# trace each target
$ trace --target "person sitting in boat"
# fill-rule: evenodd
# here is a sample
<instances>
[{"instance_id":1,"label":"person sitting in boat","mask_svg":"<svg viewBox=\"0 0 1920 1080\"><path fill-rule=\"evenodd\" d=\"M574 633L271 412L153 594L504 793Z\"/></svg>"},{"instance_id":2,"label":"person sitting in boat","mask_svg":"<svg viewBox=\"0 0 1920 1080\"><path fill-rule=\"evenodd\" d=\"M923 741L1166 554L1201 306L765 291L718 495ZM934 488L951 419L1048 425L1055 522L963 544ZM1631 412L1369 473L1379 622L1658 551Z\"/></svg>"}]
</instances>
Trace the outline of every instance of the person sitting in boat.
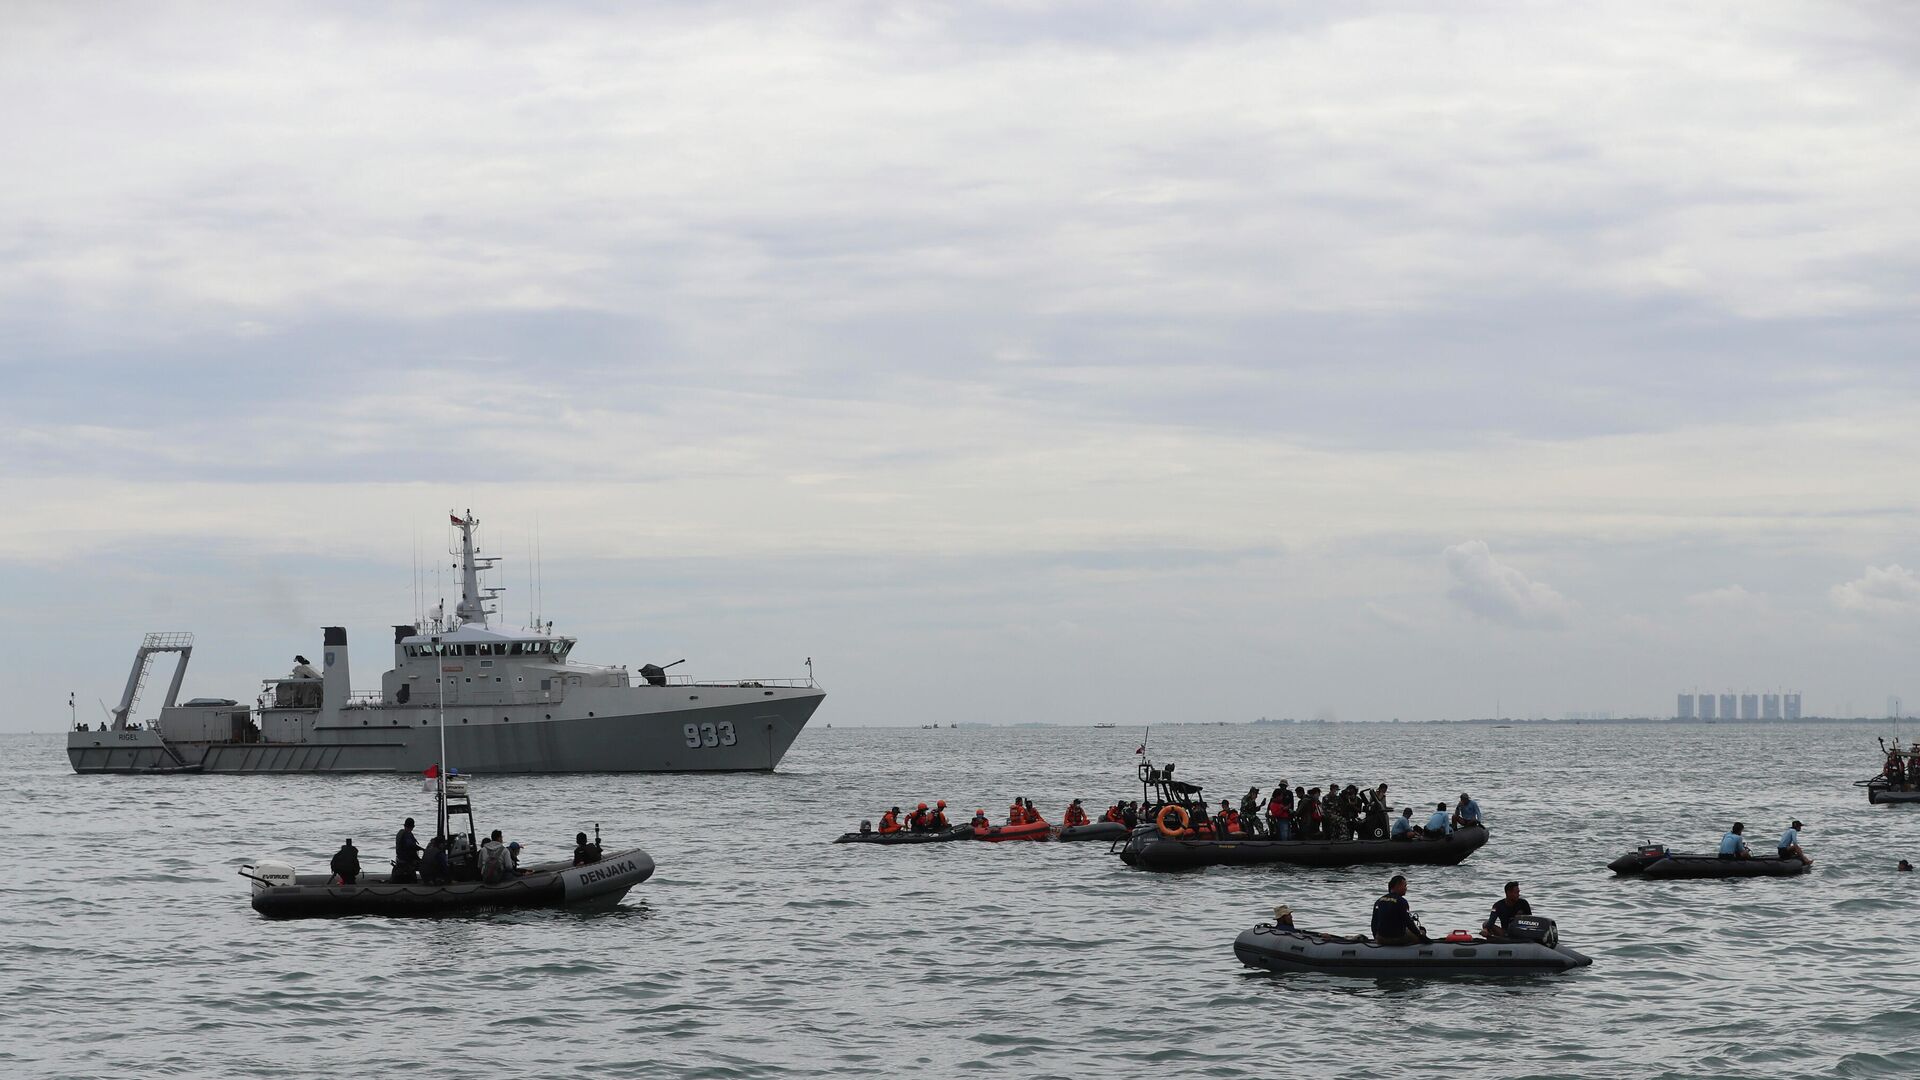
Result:
<instances>
[{"instance_id":1,"label":"person sitting in boat","mask_svg":"<svg viewBox=\"0 0 1920 1080\"><path fill-rule=\"evenodd\" d=\"M1795 818L1780 837L1778 848L1779 860L1798 859L1808 865L1812 865L1812 859L1805 855L1798 842L1798 831L1805 826Z\"/></svg>"},{"instance_id":2,"label":"person sitting in boat","mask_svg":"<svg viewBox=\"0 0 1920 1080\"><path fill-rule=\"evenodd\" d=\"M1024 823L1029 824L1045 824L1045 820L1038 812L1030 798L1024 801Z\"/></svg>"},{"instance_id":3,"label":"person sitting in boat","mask_svg":"<svg viewBox=\"0 0 1920 1080\"><path fill-rule=\"evenodd\" d=\"M1122 822L1130 831L1138 826L1140 818L1140 808L1136 799L1127 803L1122 809Z\"/></svg>"},{"instance_id":4,"label":"person sitting in boat","mask_svg":"<svg viewBox=\"0 0 1920 1080\"><path fill-rule=\"evenodd\" d=\"M935 831L945 831L951 828L950 822L945 812L946 804L945 800L937 800L935 809L930 813L928 820L928 829Z\"/></svg>"},{"instance_id":5,"label":"person sitting in boat","mask_svg":"<svg viewBox=\"0 0 1920 1080\"><path fill-rule=\"evenodd\" d=\"M1278 785L1274 788L1267 805L1268 826L1269 834L1274 838L1280 840L1291 840L1292 796L1286 782L1283 778Z\"/></svg>"},{"instance_id":6,"label":"person sitting in boat","mask_svg":"<svg viewBox=\"0 0 1920 1080\"><path fill-rule=\"evenodd\" d=\"M1279 928L1290 929L1294 928L1293 912L1289 905L1276 905L1274 909L1274 925Z\"/></svg>"},{"instance_id":7,"label":"person sitting in boat","mask_svg":"<svg viewBox=\"0 0 1920 1080\"><path fill-rule=\"evenodd\" d=\"M929 808L925 802L920 802L915 809L908 815L908 826L910 831L918 833L928 831Z\"/></svg>"},{"instance_id":8,"label":"person sitting in boat","mask_svg":"<svg viewBox=\"0 0 1920 1080\"><path fill-rule=\"evenodd\" d=\"M1102 823L1120 823L1124 824L1124 817L1120 804L1116 803L1110 805L1101 818Z\"/></svg>"},{"instance_id":9,"label":"person sitting in boat","mask_svg":"<svg viewBox=\"0 0 1920 1080\"><path fill-rule=\"evenodd\" d=\"M519 865L519 859L522 846L517 840L507 845L508 872L510 876L516 876L526 873Z\"/></svg>"},{"instance_id":10,"label":"person sitting in boat","mask_svg":"<svg viewBox=\"0 0 1920 1080\"><path fill-rule=\"evenodd\" d=\"M332 858L330 868L335 878L335 883L345 885L355 885L360 871L357 848L353 844L351 838L347 838L342 847Z\"/></svg>"},{"instance_id":11,"label":"person sitting in boat","mask_svg":"<svg viewBox=\"0 0 1920 1080\"><path fill-rule=\"evenodd\" d=\"M1897 745L1889 752L1883 770L1883 776L1891 784L1897 787L1904 787L1905 775L1901 752Z\"/></svg>"},{"instance_id":12,"label":"person sitting in boat","mask_svg":"<svg viewBox=\"0 0 1920 1080\"><path fill-rule=\"evenodd\" d=\"M983 808L978 808L970 824L976 830L990 828L990 821Z\"/></svg>"},{"instance_id":13,"label":"person sitting in boat","mask_svg":"<svg viewBox=\"0 0 1920 1080\"><path fill-rule=\"evenodd\" d=\"M896 805L882 815L878 831L884 835L888 835L900 832L903 828L899 821L900 808Z\"/></svg>"},{"instance_id":14,"label":"person sitting in boat","mask_svg":"<svg viewBox=\"0 0 1920 1080\"><path fill-rule=\"evenodd\" d=\"M1480 824L1481 812L1479 804L1466 792L1462 792L1452 816L1452 822L1455 828L1463 828Z\"/></svg>"},{"instance_id":15,"label":"person sitting in boat","mask_svg":"<svg viewBox=\"0 0 1920 1080\"><path fill-rule=\"evenodd\" d=\"M1751 857L1750 849L1743 836L1744 827L1743 823L1735 821L1728 832L1723 835L1718 851L1718 857L1724 859L1747 859Z\"/></svg>"},{"instance_id":16,"label":"person sitting in boat","mask_svg":"<svg viewBox=\"0 0 1920 1080\"><path fill-rule=\"evenodd\" d=\"M1518 881L1509 881L1505 884L1503 897L1495 902L1487 919L1483 925L1483 935L1489 939L1503 939L1508 937L1515 918L1532 915L1530 905L1520 894L1520 887Z\"/></svg>"},{"instance_id":17,"label":"person sitting in boat","mask_svg":"<svg viewBox=\"0 0 1920 1080\"><path fill-rule=\"evenodd\" d=\"M1082 806L1082 800L1075 798L1063 813L1063 824L1068 827L1082 826L1090 823L1088 816Z\"/></svg>"},{"instance_id":18,"label":"person sitting in boat","mask_svg":"<svg viewBox=\"0 0 1920 1080\"><path fill-rule=\"evenodd\" d=\"M1374 902L1371 924L1371 933L1377 943L1384 946L1398 946L1431 943L1412 912L1406 899L1407 879L1402 875L1395 874L1389 881L1386 893Z\"/></svg>"},{"instance_id":19,"label":"person sitting in boat","mask_svg":"<svg viewBox=\"0 0 1920 1080\"><path fill-rule=\"evenodd\" d=\"M1026 810L1022 799L1016 798L1010 805L1006 825L1013 826L1024 824L1026 820Z\"/></svg>"},{"instance_id":20,"label":"person sitting in boat","mask_svg":"<svg viewBox=\"0 0 1920 1080\"><path fill-rule=\"evenodd\" d=\"M573 865L577 866L594 864L600 862L602 855L601 846L596 842L589 842L587 836L583 831L576 834L576 846L574 850Z\"/></svg>"},{"instance_id":21,"label":"person sitting in boat","mask_svg":"<svg viewBox=\"0 0 1920 1080\"><path fill-rule=\"evenodd\" d=\"M1389 839L1399 841L1411 841L1414 836L1415 828L1412 818L1413 810L1409 807L1404 807L1400 817L1396 818L1392 823L1389 834Z\"/></svg>"},{"instance_id":22,"label":"person sitting in boat","mask_svg":"<svg viewBox=\"0 0 1920 1080\"><path fill-rule=\"evenodd\" d=\"M1436 809L1429 817L1423 831L1429 838L1443 838L1451 833L1451 820L1444 801L1436 804Z\"/></svg>"},{"instance_id":23,"label":"person sitting in boat","mask_svg":"<svg viewBox=\"0 0 1920 1080\"><path fill-rule=\"evenodd\" d=\"M408 817L395 837L395 857L392 881L399 884L412 883L417 879L421 854L421 846L414 834L415 820Z\"/></svg>"},{"instance_id":24,"label":"person sitting in boat","mask_svg":"<svg viewBox=\"0 0 1920 1080\"><path fill-rule=\"evenodd\" d=\"M442 885L450 883L451 875L446 836L437 834L426 846L424 857L423 879L427 885Z\"/></svg>"}]
</instances>

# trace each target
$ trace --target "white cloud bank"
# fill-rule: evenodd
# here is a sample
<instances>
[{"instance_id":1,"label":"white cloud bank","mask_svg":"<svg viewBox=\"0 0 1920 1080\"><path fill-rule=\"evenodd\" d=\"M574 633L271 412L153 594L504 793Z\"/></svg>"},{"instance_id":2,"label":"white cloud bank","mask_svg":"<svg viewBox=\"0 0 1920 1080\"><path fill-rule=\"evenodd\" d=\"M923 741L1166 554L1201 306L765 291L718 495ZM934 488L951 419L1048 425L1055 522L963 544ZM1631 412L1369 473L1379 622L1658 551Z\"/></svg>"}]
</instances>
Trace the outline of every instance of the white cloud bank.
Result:
<instances>
[{"instance_id":1,"label":"white cloud bank","mask_svg":"<svg viewBox=\"0 0 1920 1080\"><path fill-rule=\"evenodd\" d=\"M1881 567L1868 566L1861 577L1832 587L1828 594L1835 606L1846 612L1885 616L1912 616L1920 613L1920 575L1896 563Z\"/></svg>"},{"instance_id":2,"label":"white cloud bank","mask_svg":"<svg viewBox=\"0 0 1920 1080\"><path fill-rule=\"evenodd\" d=\"M1492 622L1513 627L1558 629L1566 626L1574 609L1574 605L1551 586L1530 579L1522 572L1495 559L1485 541L1471 540L1447 548L1444 554L1447 567L1455 582L1448 592L1449 598L1477 616Z\"/></svg>"}]
</instances>

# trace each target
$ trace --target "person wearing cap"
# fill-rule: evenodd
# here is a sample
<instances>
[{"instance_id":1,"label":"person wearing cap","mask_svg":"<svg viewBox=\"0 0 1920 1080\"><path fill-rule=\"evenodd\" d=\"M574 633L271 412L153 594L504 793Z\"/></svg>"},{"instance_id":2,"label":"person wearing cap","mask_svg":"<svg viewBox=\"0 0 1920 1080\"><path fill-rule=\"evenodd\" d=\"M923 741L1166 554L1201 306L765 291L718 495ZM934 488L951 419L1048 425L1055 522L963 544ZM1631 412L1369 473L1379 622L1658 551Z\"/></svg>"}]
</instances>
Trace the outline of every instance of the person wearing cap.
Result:
<instances>
[{"instance_id":1,"label":"person wearing cap","mask_svg":"<svg viewBox=\"0 0 1920 1080\"><path fill-rule=\"evenodd\" d=\"M1718 849L1718 857L1722 859L1746 859L1751 857L1750 850L1743 836L1744 827L1743 823L1735 821L1730 830L1723 836Z\"/></svg>"},{"instance_id":2,"label":"person wearing cap","mask_svg":"<svg viewBox=\"0 0 1920 1080\"><path fill-rule=\"evenodd\" d=\"M903 827L899 823L900 808L896 805L882 815L878 831L883 834L891 834L901 832Z\"/></svg>"},{"instance_id":3,"label":"person wearing cap","mask_svg":"<svg viewBox=\"0 0 1920 1080\"><path fill-rule=\"evenodd\" d=\"M357 849L349 837L331 859L330 868L338 883L344 885L355 885L360 871Z\"/></svg>"},{"instance_id":4,"label":"person wearing cap","mask_svg":"<svg viewBox=\"0 0 1920 1080\"><path fill-rule=\"evenodd\" d=\"M413 883L417 878L422 848L414 834L415 822L411 817L405 819L403 827L396 833L394 871L391 881L397 884Z\"/></svg>"},{"instance_id":5,"label":"person wearing cap","mask_svg":"<svg viewBox=\"0 0 1920 1080\"><path fill-rule=\"evenodd\" d=\"M1072 801L1063 813L1063 825L1071 827L1089 824L1089 819L1082 805L1082 800L1077 798Z\"/></svg>"},{"instance_id":6,"label":"person wearing cap","mask_svg":"<svg viewBox=\"0 0 1920 1080\"><path fill-rule=\"evenodd\" d=\"M1386 893L1375 901L1371 922L1372 935L1378 944L1385 946L1428 944L1430 940L1421 928L1406 899L1407 879L1402 875L1395 874L1389 881Z\"/></svg>"},{"instance_id":7,"label":"person wearing cap","mask_svg":"<svg viewBox=\"0 0 1920 1080\"><path fill-rule=\"evenodd\" d=\"M1518 881L1509 881L1505 884L1503 897L1495 902L1487 919L1483 925L1483 935L1489 939L1503 939L1507 937L1516 918L1532 915L1530 905L1520 894L1520 887Z\"/></svg>"},{"instance_id":8,"label":"person wearing cap","mask_svg":"<svg viewBox=\"0 0 1920 1080\"><path fill-rule=\"evenodd\" d=\"M1274 926L1281 928L1294 929L1293 912L1289 905L1278 905L1273 908L1274 916Z\"/></svg>"},{"instance_id":9,"label":"person wearing cap","mask_svg":"<svg viewBox=\"0 0 1920 1080\"><path fill-rule=\"evenodd\" d=\"M1804 826L1796 818L1781 835L1778 846L1778 856L1780 860L1798 859L1810 866L1813 861L1803 853L1798 841L1798 832Z\"/></svg>"},{"instance_id":10,"label":"person wearing cap","mask_svg":"<svg viewBox=\"0 0 1920 1080\"><path fill-rule=\"evenodd\" d=\"M1436 806L1436 810L1431 814L1423 830L1430 838L1445 838L1451 831L1451 825L1449 815L1444 802L1438 802Z\"/></svg>"},{"instance_id":11,"label":"person wearing cap","mask_svg":"<svg viewBox=\"0 0 1920 1080\"><path fill-rule=\"evenodd\" d=\"M1031 799L1027 797L1024 801L1024 822L1028 824L1045 824L1045 820L1038 812Z\"/></svg>"},{"instance_id":12,"label":"person wearing cap","mask_svg":"<svg viewBox=\"0 0 1920 1080\"><path fill-rule=\"evenodd\" d=\"M522 846L517 840L506 844L506 855L507 859L506 868L508 876L517 876L526 872L519 867L519 856Z\"/></svg>"}]
</instances>

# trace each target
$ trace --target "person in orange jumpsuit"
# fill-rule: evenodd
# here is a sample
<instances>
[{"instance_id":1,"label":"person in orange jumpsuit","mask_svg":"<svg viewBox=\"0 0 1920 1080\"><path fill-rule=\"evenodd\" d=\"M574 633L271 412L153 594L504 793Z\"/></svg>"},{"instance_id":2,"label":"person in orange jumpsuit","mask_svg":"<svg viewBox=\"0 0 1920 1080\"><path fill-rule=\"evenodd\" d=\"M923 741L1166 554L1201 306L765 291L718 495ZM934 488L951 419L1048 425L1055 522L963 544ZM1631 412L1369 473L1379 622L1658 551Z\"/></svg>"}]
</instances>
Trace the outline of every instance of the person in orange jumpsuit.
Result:
<instances>
[{"instance_id":1,"label":"person in orange jumpsuit","mask_svg":"<svg viewBox=\"0 0 1920 1080\"><path fill-rule=\"evenodd\" d=\"M881 819L878 831L883 834L890 834L900 832L903 828L899 821L900 808L895 806L884 814Z\"/></svg>"}]
</instances>

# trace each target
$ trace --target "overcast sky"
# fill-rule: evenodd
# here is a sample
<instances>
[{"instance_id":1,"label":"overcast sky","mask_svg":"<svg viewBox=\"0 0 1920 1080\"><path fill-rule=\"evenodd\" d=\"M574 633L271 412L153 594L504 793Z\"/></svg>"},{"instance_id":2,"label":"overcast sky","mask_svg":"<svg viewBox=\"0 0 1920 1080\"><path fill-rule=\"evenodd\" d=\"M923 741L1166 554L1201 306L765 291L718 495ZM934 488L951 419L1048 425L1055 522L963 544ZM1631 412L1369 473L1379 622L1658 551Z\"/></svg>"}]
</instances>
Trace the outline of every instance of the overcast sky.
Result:
<instances>
[{"instance_id":1,"label":"overcast sky","mask_svg":"<svg viewBox=\"0 0 1920 1080\"><path fill-rule=\"evenodd\" d=\"M141 632L184 629L200 637L186 692L246 699L335 622L350 628L356 685L376 687L394 623L411 617L414 552L441 558L447 510L472 508L505 565L509 621L528 617L527 555L538 530L546 612L589 662L667 661L716 677L817 674L830 693L817 723L1063 722L1667 714L1679 689L1802 689L1809 713L1881 715L1892 693L1920 702L1920 197L1920 22L1906 3L947 4L10 5L0 71L0 730L59 730L73 690L87 719L117 696Z\"/></svg>"}]
</instances>

